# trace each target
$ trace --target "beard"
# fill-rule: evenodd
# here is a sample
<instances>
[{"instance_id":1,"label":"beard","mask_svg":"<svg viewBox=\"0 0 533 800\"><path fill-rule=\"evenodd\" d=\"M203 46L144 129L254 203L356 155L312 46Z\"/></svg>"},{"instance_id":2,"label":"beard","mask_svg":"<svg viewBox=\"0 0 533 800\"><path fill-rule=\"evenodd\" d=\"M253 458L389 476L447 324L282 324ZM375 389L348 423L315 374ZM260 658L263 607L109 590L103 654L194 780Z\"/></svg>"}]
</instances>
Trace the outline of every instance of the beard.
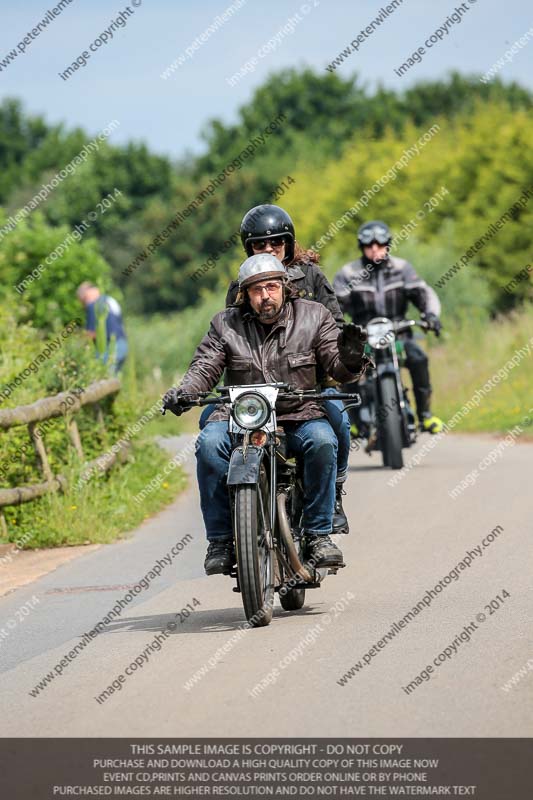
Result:
<instances>
[{"instance_id":1,"label":"beard","mask_svg":"<svg viewBox=\"0 0 533 800\"><path fill-rule=\"evenodd\" d=\"M279 314L281 310L281 306L278 307L275 303L269 300L264 300L258 312L258 317L261 322L269 322L274 320Z\"/></svg>"}]
</instances>

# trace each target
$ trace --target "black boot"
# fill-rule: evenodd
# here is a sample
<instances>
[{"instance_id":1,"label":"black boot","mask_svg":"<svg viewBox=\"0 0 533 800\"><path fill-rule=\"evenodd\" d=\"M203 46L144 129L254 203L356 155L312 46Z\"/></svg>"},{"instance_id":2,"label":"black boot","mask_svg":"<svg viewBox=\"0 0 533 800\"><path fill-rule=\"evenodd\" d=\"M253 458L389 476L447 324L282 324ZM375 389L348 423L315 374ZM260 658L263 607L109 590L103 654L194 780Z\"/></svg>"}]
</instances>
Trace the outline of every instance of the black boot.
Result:
<instances>
[{"instance_id":1,"label":"black boot","mask_svg":"<svg viewBox=\"0 0 533 800\"><path fill-rule=\"evenodd\" d=\"M342 551L333 543L329 535L316 535L306 534L306 541L308 558L312 563L315 568L328 567L339 567L344 566Z\"/></svg>"},{"instance_id":2,"label":"black boot","mask_svg":"<svg viewBox=\"0 0 533 800\"><path fill-rule=\"evenodd\" d=\"M228 574L235 562L233 543L232 538L224 538L211 541L208 546L207 554L204 564L205 571L207 575L222 574Z\"/></svg>"},{"instance_id":3,"label":"black boot","mask_svg":"<svg viewBox=\"0 0 533 800\"><path fill-rule=\"evenodd\" d=\"M333 525L333 534L349 534L349 526L347 518L342 505L342 497L345 493L342 484L337 483L336 488L335 500L332 525Z\"/></svg>"},{"instance_id":4,"label":"black boot","mask_svg":"<svg viewBox=\"0 0 533 800\"><path fill-rule=\"evenodd\" d=\"M421 388L417 386L413 386L417 415L420 422L429 414L431 417L430 404L432 392L431 388Z\"/></svg>"}]
</instances>

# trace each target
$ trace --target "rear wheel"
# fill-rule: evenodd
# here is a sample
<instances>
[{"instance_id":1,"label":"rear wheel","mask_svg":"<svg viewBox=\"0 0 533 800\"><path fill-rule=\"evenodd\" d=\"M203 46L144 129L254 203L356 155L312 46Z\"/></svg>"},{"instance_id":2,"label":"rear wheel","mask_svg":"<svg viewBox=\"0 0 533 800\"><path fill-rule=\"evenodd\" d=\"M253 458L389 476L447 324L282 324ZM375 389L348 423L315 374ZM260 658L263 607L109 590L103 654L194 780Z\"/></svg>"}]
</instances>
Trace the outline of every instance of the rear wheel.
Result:
<instances>
[{"instance_id":1,"label":"rear wheel","mask_svg":"<svg viewBox=\"0 0 533 800\"><path fill-rule=\"evenodd\" d=\"M240 485L235 488L235 535L237 562L239 581L246 618L254 627L266 626L271 622L274 598L274 583L272 538L269 529L268 487L263 468L259 485Z\"/></svg>"},{"instance_id":2,"label":"rear wheel","mask_svg":"<svg viewBox=\"0 0 533 800\"><path fill-rule=\"evenodd\" d=\"M380 382L382 408L386 410L379 425L380 439L384 466L400 470L403 466L402 443L403 445L401 411L398 404L395 378L391 375L385 375Z\"/></svg>"}]
</instances>

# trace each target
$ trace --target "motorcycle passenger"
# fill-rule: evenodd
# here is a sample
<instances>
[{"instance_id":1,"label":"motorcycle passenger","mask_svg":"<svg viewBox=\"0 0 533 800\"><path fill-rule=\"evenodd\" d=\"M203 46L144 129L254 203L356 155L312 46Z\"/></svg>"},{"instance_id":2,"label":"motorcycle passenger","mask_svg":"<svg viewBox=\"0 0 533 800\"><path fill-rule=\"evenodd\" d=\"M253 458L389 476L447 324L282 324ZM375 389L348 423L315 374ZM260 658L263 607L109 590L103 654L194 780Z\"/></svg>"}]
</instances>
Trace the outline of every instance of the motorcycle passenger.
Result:
<instances>
[{"instance_id":1,"label":"motorcycle passenger","mask_svg":"<svg viewBox=\"0 0 533 800\"><path fill-rule=\"evenodd\" d=\"M262 204L251 209L246 213L241 223L240 232L242 244L248 256L263 253L271 253L286 266L288 278L294 286L300 298L321 303L331 312L339 328L343 327L344 319L333 289L318 264L319 255L313 251L304 249L296 242L294 225L288 213L278 205ZM341 400L333 400L337 390L331 386L332 381L325 376L318 375L325 390L332 395L332 400L324 403L324 409L338 440L337 470L333 532L337 534L349 534L349 524L341 502L347 477L350 448L350 420ZM239 283L236 279L230 283L226 298L226 307L234 304L238 297ZM212 410L209 406L201 416L200 427L203 427Z\"/></svg>"},{"instance_id":2,"label":"motorcycle passenger","mask_svg":"<svg viewBox=\"0 0 533 800\"><path fill-rule=\"evenodd\" d=\"M286 267L269 252L247 258L239 269L239 297L237 303L214 316L208 332L200 344L179 387L170 389L164 397L164 405L179 416L188 400L183 396L213 390L226 369L226 385L235 385L283 382L300 389L315 389L317 382L317 366L340 382L350 381L364 373L368 360L363 354L366 334L359 326L349 325L340 332L332 315L322 304L299 298L288 281ZM278 423L285 429L289 450L301 459L304 495L302 520L307 551L319 567L340 566L343 562L343 555L330 538L335 495L337 440L320 404L312 399L279 401L276 408ZM196 443L197 470L202 512L209 544L204 567L208 575L228 573L235 562L232 535L232 518L226 481L231 449L227 420L229 413L227 407L216 407Z\"/></svg>"},{"instance_id":3,"label":"motorcycle passenger","mask_svg":"<svg viewBox=\"0 0 533 800\"><path fill-rule=\"evenodd\" d=\"M358 230L358 243L362 253L361 258L344 265L334 278L333 285L341 308L356 324L365 325L374 317L383 316L395 321L405 318L408 303L412 302L421 312L421 316L438 337L441 329L440 315L441 305L437 295L431 287L417 275L412 264L405 260L388 254L393 239L389 226L380 220L365 222ZM406 358L406 364L411 376L417 412L421 430L436 434L443 430L443 421L432 413L430 405L432 391L427 356L409 334L402 336Z\"/></svg>"}]
</instances>

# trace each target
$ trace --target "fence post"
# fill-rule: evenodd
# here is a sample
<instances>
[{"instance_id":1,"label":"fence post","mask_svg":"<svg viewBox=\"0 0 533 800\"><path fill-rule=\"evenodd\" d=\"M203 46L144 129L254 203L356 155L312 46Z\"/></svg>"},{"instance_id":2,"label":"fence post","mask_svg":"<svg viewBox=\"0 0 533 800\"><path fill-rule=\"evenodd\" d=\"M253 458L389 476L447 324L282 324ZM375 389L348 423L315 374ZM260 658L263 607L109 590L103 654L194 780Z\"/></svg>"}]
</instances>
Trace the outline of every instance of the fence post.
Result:
<instances>
[{"instance_id":1,"label":"fence post","mask_svg":"<svg viewBox=\"0 0 533 800\"><path fill-rule=\"evenodd\" d=\"M95 408L97 424L98 424L104 434L106 432L104 414L102 409L99 403L95 403L94 406Z\"/></svg>"},{"instance_id":2,"label":"fence post","mask_svg":"<svg viewBox=\"0 0 533 800\"><path fill-rule=\"evenodd\" d=\"M33 443L40 465L42 472L47 481L53 481L53 475L49 464L45 447L41 436L38 431L38 427L36 423L32 422L28 426L29 433Z\"/></svg>"},{"instance_id":3,"label":"fence post","mask_svg":"<svg viewBox=\"0 0 533 800\"><path fill-rule=\"evenodd\" d=\"M67 427L70 439L80 459L84 460L84 455L78 427L75 419L71 418L67 423Z\"/></svg>"}]
</instances>

